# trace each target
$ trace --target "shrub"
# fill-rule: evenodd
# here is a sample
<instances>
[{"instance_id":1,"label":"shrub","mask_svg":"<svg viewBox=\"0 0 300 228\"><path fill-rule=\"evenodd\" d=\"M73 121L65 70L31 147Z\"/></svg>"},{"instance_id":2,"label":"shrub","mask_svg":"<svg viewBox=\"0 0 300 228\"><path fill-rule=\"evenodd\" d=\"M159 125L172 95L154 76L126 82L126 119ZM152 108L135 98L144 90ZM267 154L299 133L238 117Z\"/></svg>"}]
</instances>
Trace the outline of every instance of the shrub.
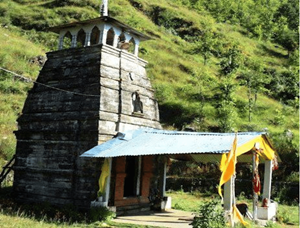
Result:
<instances>
[{"instance_id":1,"label":"shrub","mask_svg":"<svg viewBox=\"0 0 300 228\"><path fill-rule=\"evenodd\" d=\"M106 222L104 221L109 221L115 217L116 216L115 212L114 212L110 210L106 207L92 207L89 213L89 217L92 222L99 221L101 221Z\"/></svg>"},{"instance_id":2,"label":"shrub","mask_svg":"<svg viewBox=\"0 0 300 228\"><path fill-rule=\"evenodd\" d=\"M219 202L215 200L214 201L210 201L201 205L199 209L199 213L198 216L195 216L193 222L191 223L193 227L194 228L222 228L226 227L226 224L223 210Z\"/></svg>"}]
</instances>

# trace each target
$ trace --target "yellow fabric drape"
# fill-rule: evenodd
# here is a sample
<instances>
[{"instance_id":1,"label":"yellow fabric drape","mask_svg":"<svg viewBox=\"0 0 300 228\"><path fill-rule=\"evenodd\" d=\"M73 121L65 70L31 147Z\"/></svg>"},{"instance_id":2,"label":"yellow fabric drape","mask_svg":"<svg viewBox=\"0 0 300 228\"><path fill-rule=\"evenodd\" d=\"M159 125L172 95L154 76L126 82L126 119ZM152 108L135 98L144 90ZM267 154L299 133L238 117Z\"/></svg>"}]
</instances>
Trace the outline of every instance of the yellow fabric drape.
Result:
<instances>
[{"instance_id":1,"label":"yellow fabric drape","mask_svg":"<svg viewBox=\"0 0 300 228\"><path fill-rule=\"evenodd\" d=\"M105 159L101 169L101 174L99 180L99 189L98 194L101 195L105 192L105 188L106 180L109 174L110 169L109 168L109 159Z\"/></svg>"},{"instance_id":2,"label":"yellow fabric drape","mask_svg":"<svg viewBox=\"0 0 300 228\"><path fill-rule=\"evenodd\" d=\"M224 171L227 159L227 157L226 153L223 153L222 155L221 164L220 162L220 167L219 167L222 172Z\"/></svg>"},{"instance_id":3,"label":"yellow fabric drape","mask_svg":"<svg viewBox=\"0 0 300 228\"><path fill-rule=\"evenodd\" d=\"M238 222L237 221L241 222L244 226L248 226L250 224L248 223L245 221L244 221L243 217L240 212L237 208L236 205L233 205L233 214L234 222Z\"/></svg>"},{"instance_id":4,"label":"yellow fabric drape","mask_svg":"<svg viewBox=\"0 0 300 228\"><path fill-rule=\"evenodd\" d=\"M222 194L221 186L225 183L230 180L230 179L235 173L236 157L237 157L236 153L237 149L237 135L235 135L235 136L231 150L228 155L228 156L225 163L224 161L222 162L226 164L222 166L222 173L219 184L218 191L220 196L223 197ZM222 157L222 161L224 159L223 155Z\"/></svg>"},{"instance_id":5,"label":"yellow fabric drape","mask_svg":"<svg viewBox=\"0 0 300 228\"><path fill-rule=\"evenodd\" d=\"M235 174L235 168L237 157L254 149L255 143L259 143L259 150L255 150L258 154L255 160L257 166L259 162L259 155L266 159L271 160L275 158L275 152L267 140L263 135L258 136L238 147L237 146L237 135L236 133L232 148L226 157L225 152L222 156L220 164L220 169L222 172L219 184L218 191L221 198L222 196L221 186L228 181L229 181L231 177ZM245 226L250 225L244 221L243 217L238 210L234 204L232 213L233 215L234 221L239 221Z\"/></svg>"},{"instance_id":6,"label":"yellow fabric drape","mask_svg":"<svg viewBox=\"0 0 300 228\"><path fill-rule=\"evenodd\" d=\"M239 156L253 149L255 143L259 143L260 147L262 150L263 151L259 153L259 155L266 159L271 160L274 158L275 152L268 143L267 140L268 139L265 139L263 135L260 135L245 143L237 148L237 156Z\"/></svg>"}]
</instances>

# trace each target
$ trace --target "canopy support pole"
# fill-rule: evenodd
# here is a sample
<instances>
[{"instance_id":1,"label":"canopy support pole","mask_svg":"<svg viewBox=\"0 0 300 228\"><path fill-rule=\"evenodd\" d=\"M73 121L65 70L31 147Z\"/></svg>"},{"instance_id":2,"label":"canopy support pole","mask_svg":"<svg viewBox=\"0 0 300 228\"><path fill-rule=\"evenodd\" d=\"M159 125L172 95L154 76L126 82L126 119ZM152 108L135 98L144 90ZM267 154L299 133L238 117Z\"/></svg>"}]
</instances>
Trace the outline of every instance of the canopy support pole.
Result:
<instances>
[{"instance_id":1,"label":"canopy support pole","mask_svg":"<svg viewBox=\"0 0 300 228\"><path fill-rule=\"evenodd\" d=\"M230 179L230 180L225 183L224 186L224 209L227 213L229 221L229 222L232 228L234 226L233 215L232 213L233 209L234 200L235 196L234 185L235 175L233 175Z\"/></svg>"},{"instance_id":2,"label":"canopy support pole","mask_svg":"<svg viewBox=\"0 0 300 228\"><path fill-rule=\"evenodd\" d=\"M270 160L266 160L265 163L264 179L263 192L263 199L267 198L269 203L270 202L271 196L271 190L272 174L272 161Z\"/></svg>"},{"instance_id":3,"label":"canopy support pole","mask_svg":"<svg viewBox=\"0 0 300 228\"><path fill-rule=\"evenodd\" d=\"M163 179L162 194L161 194L164 198L166 195L165 193L166 189L166 178L167 174L166 176L167 172L167 163L165 160L163 170Z\"/></svg>"},{"instance_id":4,"label":"canopy support pole","mask_svg":"<svg viewBox=\"0 0 300 228\"><path fill-rule=\"evenodd\" d=\"M253 220L256 221L257 219L257 212L258 200L258 196L254 190L254 183L252 183L253 187ZM254 179L256 168L256 153L257 152L253 151L253 156L252 160L253 166L252 164L253 168L253 176L252 178Z\"/></svg>"}]
</instances>

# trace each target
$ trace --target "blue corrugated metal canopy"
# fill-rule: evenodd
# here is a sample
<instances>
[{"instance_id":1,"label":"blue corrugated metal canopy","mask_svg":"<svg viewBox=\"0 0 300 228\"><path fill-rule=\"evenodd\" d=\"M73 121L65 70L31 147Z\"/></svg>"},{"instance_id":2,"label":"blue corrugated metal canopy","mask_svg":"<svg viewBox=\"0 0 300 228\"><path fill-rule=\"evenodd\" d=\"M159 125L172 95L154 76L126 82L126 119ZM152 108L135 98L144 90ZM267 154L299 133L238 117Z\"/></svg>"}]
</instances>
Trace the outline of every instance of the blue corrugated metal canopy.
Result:
<instances>
[{"instance_id":1,"label":"blue corrugated metal canopy","mask_svg":"<svg viewBox=\"0 0 300 228\"><path fill-rule=\"evenodd\" d=\"M114 138L87 151L80 156L83 157L99 157L103 158L125 156L161 155L166 155L172 158L184 160L192 160L205 163L210 162L220 161L222 154L230 151L236 133L208 133L173 131L140 128L140 129L119 133ZM238 147L266 133L261 132L244 132L242 133L237 133L237 137ZM238 162L250 162L252 155L245 152L243 155L238 157Z\"/></svg>"}]
</instances>

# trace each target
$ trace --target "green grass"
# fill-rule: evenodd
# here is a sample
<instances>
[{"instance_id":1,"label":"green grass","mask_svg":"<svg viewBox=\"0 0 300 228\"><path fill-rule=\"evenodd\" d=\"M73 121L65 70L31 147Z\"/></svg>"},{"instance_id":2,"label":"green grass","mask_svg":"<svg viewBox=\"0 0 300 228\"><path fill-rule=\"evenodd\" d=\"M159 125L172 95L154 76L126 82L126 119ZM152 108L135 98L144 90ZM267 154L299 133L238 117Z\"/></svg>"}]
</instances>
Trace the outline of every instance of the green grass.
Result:
<instances>
[{"instance_id":1,"label":"green grass","mask_svg":"<svg viewBox=\"0 0 300 228\"><path fill-rule=\"evenodd\" d=\"M148 226L136 224L125 224L113 221L114 213L110 212L107 210L93 210L89 212L80 212L70 205L59 207L54 207L47 203L35 204L19 204L14 201L11 195L12 191L12 183L10 180L5 187L2 183L2 188L0 188L0 220L1 228L25 228L29 227L36 228L63 228L67 227L86 228L104 227L137 228L156 228L153 226ZM106 218L101 221L97 219L101 216Z\"/></svg>"},{"instance_id":2,"label":"green grass","mask_svg":"<svg viewBox=\"0 0 300 228\"><path fill-rule=\"evenodd\" d=\"M177 192L167 192L167 196L170 196L172 199L172 208L181 210L185 211L196 212L198 211L200 205L210 200L215 199L221 199L217 194L205 193L201 193L197 192L189 193L179 191ZM274 226L274 228L279 227L287 227L294 228L299 227L299 210L298 206L293 206L283 205L279 204L278 212L277 214L278 222ZM247 203L250 211L252 211L252 201L243 197L237 197L237 203Z\"/></svg>"},{"instance_id":3,"label":"green grass","mask_svg":"<svg viewBox=\"0 0 300 228\"><path fill-rule=\"evenodd\" d=\"M253 62L264 68L268 72L274 72L278 74L290 68L298 68L289 63L287 52L280 45L250 37L245 28L235 24L217 23L210 13L203 8L192 9L190 5L181 0L173 1L157 0L153 1L137 0L118 0L109 2L109 14L113 17L154 38L140 44L140 57L148 61L147 73L156 91L156 96L160 105L162 125L166 128L175 128L180 130L186 127L193 127L199 131L208 131L218 128L219 122L215 106L216 85L223 78L220 74L220 62L224 53L235 43L239 48L244 60L242 67L249 70L248 62ZM58 35L47 31L49 27L80 20L90 19L99 16L100 2L95 0L82 1L76 0L61 1L55 0L2 0L0 4L0 66L33 79L37 77L40 67L29 63L31 58L40 55L45 55L46 52L56 50ZM258 95L257 105L252 114L252 121L248 122L247 105L248 101L246 87L238 85L240 81L236 79L237 89L234 96L238 103L237 108L238 115L235 121L235 130L242 131L260 131L267 127L271 134L278 134L290 129L295 135L294 142L299 146L299 117L296 105L284 105L279 100L275 100L271 95L277 91L261 92ZM15 138L13 132L16 128L16 120L22 109L30 84L14 80L12 76L0 71L0 159L9 159L15 148ZM213 32L217 38L219 45L205 66L202 52L192 52L196 45L193 39L200 38L205 30ZM199 122L199 109L202 105L203 121ZM155 20L155 13L159 14ZM271 77L265 73L264 77Z\"/></svg>"},{"instance_id":4,"label":"green grass","mask_svg":"<svg viewBox=\"0 0 300 228\"><path fill-rule=\"evenodd\" d=\"M79 221L75 222L69 221L62 221L57 218L61 215L62 210L56 212L55 216L51 217L42 214L37 217L34 213L30 214L19 207L14 207L14 204L10 203L10 208L0 209L0 215L1 227L6 228L11 228L16 227L21 228L30 227L49 228L76 227L80 228L87 227L103 227L146 228L150 228L153 226L147 226L135 224L127 224L117 223L112 220L104 222L97 221L91 222ZM220 199L219 195L208 193L201 193L197 192L189 193L179 191L177 192L167 192L167 195L172 197L172 208L174 209L193 212L197 213L200 205L213 199ZM299 227L299 219L298 215L299 211L297 206L279 205L279 209L277 214L278 222L271 227L276 228L294 228ZM251 212L252 206L252 202L244 197L237 197L237 203L247 203ZM0 199L3 203L5 196L2 192ZM258 228L259 227L252 223L248 220L252 227ZM4 188L6 192L10 188ZM47 211L47 209L42 209L40 210ZM6 197L6 204L8 204Z\"/></svg>"}]
</instances>

